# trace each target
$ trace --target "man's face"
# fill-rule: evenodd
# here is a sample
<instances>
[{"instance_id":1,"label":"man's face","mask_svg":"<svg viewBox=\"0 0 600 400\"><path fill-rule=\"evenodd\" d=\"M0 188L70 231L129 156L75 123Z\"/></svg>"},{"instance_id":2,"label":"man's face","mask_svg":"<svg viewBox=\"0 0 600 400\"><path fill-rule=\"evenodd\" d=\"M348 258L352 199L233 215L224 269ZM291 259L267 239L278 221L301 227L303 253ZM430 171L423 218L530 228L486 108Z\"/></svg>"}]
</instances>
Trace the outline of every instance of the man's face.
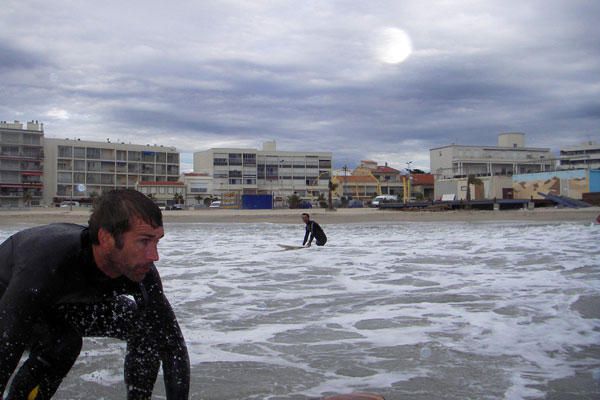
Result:
<instances>
[{"instance_id":1,"label":"man's face","mask_svg":"<svg viewBox=\"0 0 600 400\"><path fill-rule=\"evenodd\" d=\"M133 218L129 231L122 234L121 239L123 245L121 249L118 248L115 242L107 256L107 260L111 265L112 269L124 276L135 282L141 282L150 269L153 263L159 259L157 246L159 241L164 235L164 231L163 227L159 227L155 228L138 218Z\"/></svg>"},{"instance_id":2,"label":"man's face","mask_svg":"<svg viewBox=\"0 0 600 400\"><path fill-rule=\"evenodd\" d=\"M309 217L306 215L302 215L302 219L305 224L309 222Z\"/></svg>"}]
</instances>

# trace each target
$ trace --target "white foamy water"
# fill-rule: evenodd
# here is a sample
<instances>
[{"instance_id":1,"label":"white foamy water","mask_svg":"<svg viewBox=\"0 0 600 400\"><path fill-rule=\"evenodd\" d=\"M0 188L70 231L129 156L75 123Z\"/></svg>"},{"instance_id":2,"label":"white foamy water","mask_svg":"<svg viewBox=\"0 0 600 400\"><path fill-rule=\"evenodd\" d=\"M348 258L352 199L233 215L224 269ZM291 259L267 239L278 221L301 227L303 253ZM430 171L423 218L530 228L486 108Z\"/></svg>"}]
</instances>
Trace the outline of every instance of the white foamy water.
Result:
<instances>
[{"instance_id":1,"label":"white foamy water","mask_svg":"<svg viewBox=\"0 0 600 400\"><path fill-rule=\"evenodd\" d=\"M530 224L512 223L422 223L324 225L329 241L326 247L283 251L276 244L302 244L303 225L263 224L169 224L160 247L161 259L158 263L166 292L174 308L187 341L192 365L191 399L315 399L326 394L371 391L383 394L388 399L450 399L593 398L600 395L600 227L581 224ZM86 339L83 352L55 398L125 398L122 380L124 344L108 339ZM1 241L19 228L0 230ZM160 377L155 398L165 398Z\"/></svg>"}]
</instances>

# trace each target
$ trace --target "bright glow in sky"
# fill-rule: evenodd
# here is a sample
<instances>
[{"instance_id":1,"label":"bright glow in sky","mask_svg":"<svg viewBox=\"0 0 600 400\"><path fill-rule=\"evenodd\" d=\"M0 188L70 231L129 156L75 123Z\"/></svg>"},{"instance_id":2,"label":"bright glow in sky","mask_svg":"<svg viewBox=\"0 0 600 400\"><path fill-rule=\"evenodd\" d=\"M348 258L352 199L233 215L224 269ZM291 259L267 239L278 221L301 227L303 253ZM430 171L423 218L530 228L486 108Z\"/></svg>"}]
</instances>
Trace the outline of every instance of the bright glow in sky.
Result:
<instances>
[{"instance_id":1,"label":"bright glow in sky","mask_svg":"<svg viewBox=\"0 0 600 400\"><path fill-rule=\"evenodd\" d=\"M396 64L404 62L412 53L412 44L410 38L403 30L396 28L386 28L381 35L381 42L380 47L378 50L380 60L389 64Z\"/></svg>"}]
</instances>

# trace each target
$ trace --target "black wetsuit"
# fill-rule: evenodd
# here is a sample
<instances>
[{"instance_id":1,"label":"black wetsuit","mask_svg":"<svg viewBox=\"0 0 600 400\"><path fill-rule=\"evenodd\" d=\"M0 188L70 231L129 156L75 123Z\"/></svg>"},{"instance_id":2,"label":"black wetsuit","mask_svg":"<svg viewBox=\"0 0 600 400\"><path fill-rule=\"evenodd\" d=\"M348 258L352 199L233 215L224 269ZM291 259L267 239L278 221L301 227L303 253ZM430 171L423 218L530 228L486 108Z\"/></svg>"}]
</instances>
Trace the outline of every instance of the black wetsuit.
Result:
<instances>
[{"instance_id":1,"label":"black wetsuit","mask_svg":"<svg viewBox=\"0 0 600 400\"><path fill-rule=\"evenodd\" d=\"M327 242L327 238L323 230L317 222L310 220L306 225L306 230L303 242L304 246L307 242L307 240L310 245L312 241L315 238L317 246L323 246Z\"/></svg>"},{"instance_id":2,"label":"black wetsuit","mask_svg":"<svg viewBox=\"0 0 600 400\"><path fill-rule=\"evenodd\" d=\"M53 395L79 355L83 336L105 336L126 340L125 379L129 399L149 399L162 361L167 399L188 399L189 389L189 360L184 339L172 309L162 290L162 283L154 265L140 284L123 277L112 279L103 274L94 263L88 228L72 224L53 224L25 230L15 234L0 245L0 398L24 350L29 349L29 357L16 374L8 394L8 399L25 399L32 390L39 392L37 399L48 399Z\"/></svg>"}]
</instances>

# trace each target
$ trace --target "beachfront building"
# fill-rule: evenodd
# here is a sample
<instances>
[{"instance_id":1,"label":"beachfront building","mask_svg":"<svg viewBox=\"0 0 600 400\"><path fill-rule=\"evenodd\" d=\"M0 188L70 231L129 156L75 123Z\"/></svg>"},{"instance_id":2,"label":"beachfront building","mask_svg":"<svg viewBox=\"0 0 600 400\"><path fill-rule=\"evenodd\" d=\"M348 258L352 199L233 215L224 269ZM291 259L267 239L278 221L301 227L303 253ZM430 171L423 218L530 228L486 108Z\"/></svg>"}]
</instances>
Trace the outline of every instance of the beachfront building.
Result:
<instances>
[{"instance_id":1,"label":"beachfront building","mask_svg":"<svg viewBox=\"0 0 600 400\"><path fill-rule=\"evenodd\" d=\"M498 146L476 146L451 144L447 146L430 149L430 161L431 173L440 179L462 177L470 175L481 176L510 176L514 174L533 173L554 170L554 157L549 148L539 148L525 147L525 133L503 133L498 136Z\"/></svg>"},{"instance_id":2,"label":"beachfront building","mask_svg":"<svg viewBox=\"0 0 600 400\"><path fill-rule=\"evenodd\" d=\"M172 147L129 144L121 143L90 141L86 141L78 139L65 139L45 138L44 143L45 160L44 165L44 203L51 204L71 199L88 204L92 198L107 190L118 188L135 188L138 182L174 182L179 180L179 153Z\"/></svg>"},{"instance_id":3,"label":"beachfront building","mask_svg":"<svg viewBox=\"0 0 600 400\"><path fill-rule=\"evenodd\" d=\"M579 145L560 149L560 169L600 169L600 144L595 142L590 141Z\"/></svg>"},{"instance_id":4,"label":"beachfront building","mask_svg":"<svg viewBox=\"0 0 600 400\"><path fill-rule=\"evenodd\" d=\"M472 199L489 198L512 198L512 181L511 176L517 174L527 174L555 170L555 159L549 148L541 148L525 147L525 133L503 133L498 136L498 146L476 146L451 144L447 146L430 149L430 162L431 172L435 178L434 197L439 200L443 195L454 195L456 199L466 198L466 193L469 189ZM466 182L469 176L476 178L476 183Z\"/></svg>"},{"instance_id":5,"label":"beachfront building","mask_svg":"<svg viewBox=\"0 0 600 400\"><path fill-rule=\"evenodd\" d=\"M378 182L379 191L378 195L396 195L401 196L403 192L403 180L401 172L398 170L388 166L387 162L383 166L372 160L361 160L360 164L351 174L355 176L364 175L372 175Z\"/></svg>"},{"instance_id":6,"label":"beachfront building","mask_svg":"<svg viewBox=\"0 0 600 400\"><path fill-rule=\"evenodd\" d=\"M24 124L18 121L11 122L1 121L0 126L0 207L20 207L40 204L43 194L43 183L42 179L44 159L43 144L44 133L42 124L37 121L31 121Z\"/></svg>"},{"instance_id":7,"label":"beachfront building","mask_svg":"<svg viewBox=\"0 0 600 400\"><path fill-rule=\"evenodd\" d=\"M332 196L338 199L345 198L349 200L359 200L364 204L369 204L372 199L381 193L379 182L372 174L366 174L362 175L338 176L332 177L332 182L338 186Z\"/></svg>"},{"instance_id":8,"label":"beachfront building","mask_svg":"<svg viewBox=\"0 0 600 400\"><path fill-rule=\"evenodd\" d=\"M213 178L206 173L189 172L182 174L181 181L185 184L186 192L185 204L188 206L202 205L207 203L206 198L211 199L212 197Z\"/></svg>"},{"instance_id":9,"label":"beachfront building","mask_svg":"<svg viewBox=\"0 0 600 400\"><path fill-rule=\"evenodd\" d=\"M411 199L420 200L434 200L434 177L432 174L424 173L412 173L407 177L410 181L410 193Z\"/></svg>"},{"instance_id":10,"label":"beachfront building","mask_svg":"<svg viewBox=\"0 0 600 400\"><path fill-rule=\"evenodd\" d=\"M161 207L171 208L176 205L184 206L186 197L186 186L184 182L178 181L138 181L135 185L135 189L148 196L157 204Z\"/></svg>"},{"instance_id":11,"label":"beachfront building","mask_svg":"<svg viewBox=\"0 0 600 400\"><path fill-rule=\"evenodd\" d=\"M213 179L212 186L212 193L221 198L238 198L245 194L273 194L275 205L283 206L288 198L294 193L303 199L314 201L321 195L327 197L329 180L331 176L332 162L332 152L297 152L277 150L275 140L263 144L262 150L243 148L214 148L204 151L194 153L194 172L207 174Z\"/></svg>"}]
</instances>

